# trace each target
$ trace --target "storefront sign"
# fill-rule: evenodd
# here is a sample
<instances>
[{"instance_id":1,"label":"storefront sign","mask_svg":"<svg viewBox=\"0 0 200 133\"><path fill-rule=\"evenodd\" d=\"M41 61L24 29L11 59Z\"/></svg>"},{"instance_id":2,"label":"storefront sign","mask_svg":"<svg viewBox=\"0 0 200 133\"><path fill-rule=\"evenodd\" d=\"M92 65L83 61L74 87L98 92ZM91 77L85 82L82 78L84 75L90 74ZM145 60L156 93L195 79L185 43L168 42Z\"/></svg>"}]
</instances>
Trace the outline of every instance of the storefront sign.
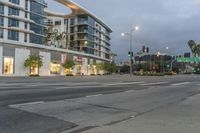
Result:
<instances>
[{"instance_id":1,"label":"storefront sign","mask_svg":"<svg viewBox=\"0 0 200 133\"><path fill-rule=\"evenodd\" d=\"M82 57L78 56L74 56L74 61L77 63L82 63L80 64L84 63L84 59Z\"/></svg>"}]
</instances>

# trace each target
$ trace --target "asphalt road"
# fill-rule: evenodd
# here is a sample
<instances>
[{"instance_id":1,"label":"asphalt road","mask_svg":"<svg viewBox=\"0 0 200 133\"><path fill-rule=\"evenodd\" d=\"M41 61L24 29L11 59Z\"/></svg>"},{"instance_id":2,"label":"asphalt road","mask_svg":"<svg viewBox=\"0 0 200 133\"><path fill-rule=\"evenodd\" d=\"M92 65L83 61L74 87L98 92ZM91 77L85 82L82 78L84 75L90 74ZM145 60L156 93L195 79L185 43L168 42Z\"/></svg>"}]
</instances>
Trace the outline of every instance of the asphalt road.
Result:
<instances>
[{"instance_id":1,"label":"asphalt road","mask_svg":"<svg viewBox=\"0 0 200 133\"><path fill-rule=\"evenodd\" d=\"M168 131L164 128L172 129L167 132L198 132L200 125L200 113L194 111L198 109L198 104L200 89L200 76L194 75L184 75L160 77L131 77L128 75L114 75L110 76L84 77L41 77L37 78L17 77L0 77L0 129L1 133L65 133L92 132L115 133L120 132L131 133L134 131L144 133L146 132L151 133ZM180 128L170 128L169 122L171 121ZM171 119L167 119L167 116L173 116ZM187 121L190 122L189 127L185 129L188 125ZM187 100L193 97L193 100L187 101ZM181 118L178 113L183 114ZM169 109L169 112L163 112ZM163 121L163 116L166 121ZM193 127L190 126L192 122ZM185 118L186 115L190 116Z\"/></svg>"}]
</instances>

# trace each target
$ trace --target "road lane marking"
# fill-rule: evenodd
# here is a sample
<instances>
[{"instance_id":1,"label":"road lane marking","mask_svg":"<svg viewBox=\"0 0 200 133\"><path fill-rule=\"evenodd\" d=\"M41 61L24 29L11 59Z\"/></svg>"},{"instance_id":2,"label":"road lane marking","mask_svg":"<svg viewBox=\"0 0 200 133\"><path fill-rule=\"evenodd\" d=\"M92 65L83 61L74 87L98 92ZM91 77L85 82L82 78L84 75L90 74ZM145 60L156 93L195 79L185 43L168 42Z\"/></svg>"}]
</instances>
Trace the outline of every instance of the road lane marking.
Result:
<instances>
[{"instance_id":1,"label":"road lane marking","mask_svg":"<svg viewBox=\"0 0 200 133\"><path fill-rule=\"evenodd\" d=\"M183 85L190 84L190 82L183 82L179 83L171 84L171 86L178 86Z\"/></svg>"},{"instance_id":2,"label":"road lane marking","mask_svg":"<svg viewBox=\"0 0 200 133\"><path fill-rule=\"evenodd\" d=\"M102 96L104 94L95 94L97 95L92 95L86 96L86 98L95 97Z\"/></svg>"},{"instance_id":3,"label":"road lane marking","mask_svg":"<svg viewBox=\"0 0 200 133\"><path fill-rule=\"evenodd\" d=\"M139 81L141 82L130 82L122 83L118 83L106 84L105 85L109 86L122 85L126 85L137 84L144 83L144 81Z\"/></svg>"},{"instance_id":4,"label":"road lane marking","mask_svg":"<svg viewBox=\"0 0 200 133\"><path fill-rule=\"evenodd\" d=\"M135 118L135 116L130 116L130 118Z\"/></svg>"},{"instance_id":5,"label":"road lane marking","mask_svg":"<svg viewBox=\"0 0 200 133\"><path fill-rule=\"evenodd\" d=\"M6 89L14 89L12 90L16 89L25 88L25 86L8 86L2 87L1 85L0 90L3 89L1 90Z\"/></svg>"},{"instance_id":6,"label":"road lane marking","mask_svg":"<svg viewBox=\"0 0 200 133\"><path fill-rule=\"evenodd\" d=\"M73 86L59 87L54 88L57 90L68 89L70 89L75 88L73 89L84 88L93 88L93 87L97 88L101 87L105 87L107 86L100 85L96 86Z\"/></svg>"},{"instance_id":7,"label":"road lane marking","mask_svg":"<svg viewBox=\"0 0 200 133\"><path fill-rule=\"evenodd\" d=\"M33 105L45 103L44 101L38 101L36 102L31 102L18 104L9 105L9 107L14 108L15 108L27 105Z\"/></svg>"},{"instance_id":8,"label":"road lane marking","mask_svg":"<svg viewBox=\"0 0 200 133\"><path fill-rule=\"evenodd\" d=\"M98 84L98 82L79 82L81 83L72 82L73 85L85 85L94 84Z\"/></svg>"},{"instance_id":9,"label":"road lane marking","mask_svg":"<svg viewBox=\"0 0 200 133\"><path fill-rule=\"evenodd\" d=\"M136 91L134 90L127 90L129 91L125 91L125 93L131 93Z\"/></svg>"},{"instance_id":10,"label":"road lane marking","mask_svg":"<svg viewBox=\"0 0 200 133\"><path fill-rule=\"evenodd\" d=\"M155 85L157 85L169 83L170 82L153 82L155 83L151 83L139 84L142 86Z\"/></svg>"}]
</instances>

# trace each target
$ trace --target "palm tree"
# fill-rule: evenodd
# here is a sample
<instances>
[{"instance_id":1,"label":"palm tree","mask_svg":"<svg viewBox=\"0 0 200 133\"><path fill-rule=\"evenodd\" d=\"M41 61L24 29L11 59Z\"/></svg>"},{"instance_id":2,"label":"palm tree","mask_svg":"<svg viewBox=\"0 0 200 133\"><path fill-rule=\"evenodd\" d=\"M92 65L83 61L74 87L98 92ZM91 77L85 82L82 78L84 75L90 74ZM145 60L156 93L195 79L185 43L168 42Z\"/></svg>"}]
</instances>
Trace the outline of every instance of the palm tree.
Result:
<instances>
[{"instance_id":1,"label":"palm tree","mask_svg":"<svg viewBox=\"0 0 200 133\"><path fill-rule=\"evenodd\" d=\"M195 50L197 55L200 56L200 44L196 45L196 46Z\"/></svg>"},{"instance_id":2,"label":"palm tree","mask_svg":"<svg viewBox=\"0 0 200 133\"><path fill-rule=\"evenodd\" d=\"M189 42L188 40L188 46L189 46L194 57L196 57L197 52L196 54L197 51L196 48L197 45L195 41L194 40L190 40Z\"/></svg>"}]
</instances>

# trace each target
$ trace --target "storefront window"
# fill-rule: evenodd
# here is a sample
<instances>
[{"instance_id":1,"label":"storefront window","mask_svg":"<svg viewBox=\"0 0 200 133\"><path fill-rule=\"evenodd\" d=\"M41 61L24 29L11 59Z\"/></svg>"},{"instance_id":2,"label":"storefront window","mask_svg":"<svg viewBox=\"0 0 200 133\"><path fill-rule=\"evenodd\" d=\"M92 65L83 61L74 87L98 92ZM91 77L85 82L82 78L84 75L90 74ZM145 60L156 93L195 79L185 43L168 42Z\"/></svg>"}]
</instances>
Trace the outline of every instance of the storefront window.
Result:
<instances>
[{"instance_id":1,"label":"storefront window","mask_svg":"<svg viewBox=\"0 0 200 133\"><path fill-rule=\"evenodd\" d=\"M93 65L92 68L93 74L96 75L97 75L97 69L96 65Z\"/></svg>"},{"instance_id":2,"label":"storefront window","mask_svg":"<svg viewBox=\"0 0 200 133\"><path fill-rule=\"evenodd\" d=\"M78 64L77 67L77 75L82 75L81 68L82 70L82 65Z\"/></svg>"},{"instance_id":3,"label":"storefront window","mask_svg":"<svg viewBox=\"0 0 200 133\"><path fill-rule=\"evenodd\" d=\"M60 74L61 65L57 63L51 63L51 74Z\"/></svg>"},{"instance_id":4,"label":"storefront window","mask_svg":"<svg viewBox=\"0 0 200 133\"><path fill-rule=\"evenodd\" d=\"M33 65L31 68L31 75L35 75L39 74L38 67L38 66Z\"/></svg>"},{"instance_id":5,"label":"storefront window","mask_svg":"<svg viewBox=\"0 0 200 133\"><path fill-rule=\"evenodd\" d=\"M14 60L15 59L6 57L4 59L4 74L10 75L8 74L13 74L13 66L14 62L13 64Z\"/></svg>"}]
</instances>

